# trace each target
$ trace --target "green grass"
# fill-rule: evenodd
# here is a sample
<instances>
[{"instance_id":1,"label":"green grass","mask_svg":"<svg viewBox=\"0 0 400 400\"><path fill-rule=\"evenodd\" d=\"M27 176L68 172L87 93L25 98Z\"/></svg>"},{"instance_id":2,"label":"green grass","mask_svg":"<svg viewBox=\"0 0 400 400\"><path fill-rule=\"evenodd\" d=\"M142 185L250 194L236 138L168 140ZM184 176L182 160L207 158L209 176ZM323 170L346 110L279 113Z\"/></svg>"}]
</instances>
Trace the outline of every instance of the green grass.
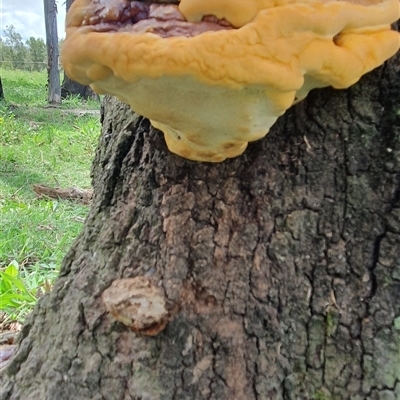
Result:
<instances>
[{"instance_id":1,"label":"green grass","mask_svg":"<svg viewBox=\"0 0 400 400\"><path fill-rule=\"evenodd\" d=\"M45 104L44 103L47 97L45 87L47 79L46 76L46 72L33 72L29 73L25 71L1 69L0 72L2 79L6 100L14 102L23 105Z\"/></svg>"},{"instance_id":2,"label":"green grass","mask_svg":"<svg viewBox=\"0 0 400 400\"><path fill-rule=\"evenodd\" d=\"M81 115L76 113L78 109L92 110L99 109L100 105L93 101L87 103L73 97L64 102L60 108L47 107L46 73L0 70L6 102L0 102L0 270L0 310L5 311L9 318L22 320L31 309L34 302L24 303L23 298L31 299L44 291L39 289L44 285L48 287L54 280L65 253L81 229L82 223L88 211L88 207L67 201L47 199L38 199L32 189L33 184L41 184L54 187L71 187L90 188L89 172L100 129L99 117L95 114ZM23 286L7 286L5 271L13 271L14 284L18 279ZM27 287L27 292L23 293L22 287ZM74 109L75 113L71 113L68 109Z\"/></svg>"},{"instance_id":3,"label":"green grass","mask_svg":"<svg viewBox=\"0 0 400 400\"><path fill-rule=\"evenodd\" d=\"M3 81L3 86L5 93L6 100L9 102L18 104L20 106L27 106L32 107L36 106L43 107L47 107L47 72L38 72L36 71L30 72L19 70L0 69L0 74ZM71 97L63 101L60 107L64 109L78 108L81 109L99 109L99 103L93 100L83 101L77 97ZM63 76L60 74L60 81L62 82Z\"/></svg>"}]
</instances>

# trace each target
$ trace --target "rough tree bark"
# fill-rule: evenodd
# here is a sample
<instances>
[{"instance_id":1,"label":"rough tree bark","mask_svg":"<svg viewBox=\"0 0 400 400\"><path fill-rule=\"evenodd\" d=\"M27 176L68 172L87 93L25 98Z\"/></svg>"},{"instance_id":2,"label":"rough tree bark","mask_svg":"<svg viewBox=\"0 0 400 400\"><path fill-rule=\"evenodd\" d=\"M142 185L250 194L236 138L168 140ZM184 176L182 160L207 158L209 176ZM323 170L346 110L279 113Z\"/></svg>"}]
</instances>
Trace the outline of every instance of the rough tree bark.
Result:
<instances>
[{"instance_id":1,"label":"rough tree bark","mask_svg":"<svg viewBox=\"0 0 400 400\"><path fill-rule=\"evenodd\" d=\"M61 274L51 293L42 298L21 332L18 351L4 375L0 399L117 400L181 400L188 399L237 400L307 399L400 400L400 260L400 54L346 91L316 90L279 120L265 139L250 145L243 156L216 165L187 161L167 152L161 133L151 128L147 120L131 112L128 107L109 97L102 108L102 133L93 167L94 201L84 228L63 262ZM106 312L100 295L116 278L145 276L163 289L175 313L163 332L154 337L137 335Z\"/></svg>"},{"instance_id":2,"label":"rough tree bark","mask_svg":"<svg viewBox=\"0 0 400 400\"><path fill-rule=\"evenodd\" d=\"M63 81L61 87L61 97L64 99L72 95L78 95L82 97L82 98L86 100L90 98L96 100L100 100L99 96L89 87L91 86L85 86L78 83L70 79L64 72ZM74 0L66 0L66 11L67 13Z\"/></svg>"}]
</instances>

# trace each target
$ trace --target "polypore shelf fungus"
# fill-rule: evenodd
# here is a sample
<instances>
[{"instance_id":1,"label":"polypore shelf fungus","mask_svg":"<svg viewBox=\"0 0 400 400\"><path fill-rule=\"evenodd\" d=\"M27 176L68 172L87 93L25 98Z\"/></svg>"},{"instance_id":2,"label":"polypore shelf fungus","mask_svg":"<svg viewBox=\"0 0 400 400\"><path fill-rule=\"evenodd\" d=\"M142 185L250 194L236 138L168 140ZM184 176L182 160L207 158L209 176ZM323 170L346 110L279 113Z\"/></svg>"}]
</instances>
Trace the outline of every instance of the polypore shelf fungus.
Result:
<instances>
[{"instance_id":1,"label":"polypore shelf fungus","mask_svg":"<svg viewBox=\"0 0 400 400\"><path fill-rule=\"evenodd\" d=\"M153 126L163 131L169 149L176 154L192 160L217 162L241 154L249 142L263 137L278 118L296 101L303 99L311 89L328 86L346 88L358 81L362 75L380 65L398 51L400 44L400 35L389 25L400 18L399 0L184 0L178 1L74 0L66 19L66 37L62 50L62 59L66 72L72 79L92 87L96 92L112 94L130 105L134 111L150 119Z\"/></svg>"},{"instance_id":2,"label":"polypore shelf fungus","mask_svg":"<svg viewBox=\"0 0 400 400\"><path fill-rule=\"evenodd\" d=\"M170 313L167 309L167 305L163 290L156 286L148 279L144 277L137 277L135 278L117 279L102 293L102 299L106 309L117 320L130 328L135 332L147 335L154 336L161 332L166 326Z\"/></svg>"}]
</instances>

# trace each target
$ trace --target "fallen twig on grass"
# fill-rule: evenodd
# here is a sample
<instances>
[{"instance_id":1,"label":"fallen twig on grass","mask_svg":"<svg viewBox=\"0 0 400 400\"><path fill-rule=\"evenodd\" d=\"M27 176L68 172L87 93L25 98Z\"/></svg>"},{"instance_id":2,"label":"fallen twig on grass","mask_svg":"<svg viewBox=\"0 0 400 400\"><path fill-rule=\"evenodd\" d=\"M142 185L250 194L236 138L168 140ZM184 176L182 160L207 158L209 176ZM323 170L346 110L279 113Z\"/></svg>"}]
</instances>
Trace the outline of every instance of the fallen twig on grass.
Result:
<instances>
[{"instance_id":1,"label":"fallen twig on grass","mask_svg":"<svg viewBox=\"0 0 400 400\"><path fill-rule=\"evenodd\" d=\"M37 184L32 186L34 191L38 197L42 197L46 196L55 199L64 199L73 201L84 204L90 204L93 196L93 189L83 189L74 187L68 188L54 188L43 185Z\"/></svg>"}]
</instances>

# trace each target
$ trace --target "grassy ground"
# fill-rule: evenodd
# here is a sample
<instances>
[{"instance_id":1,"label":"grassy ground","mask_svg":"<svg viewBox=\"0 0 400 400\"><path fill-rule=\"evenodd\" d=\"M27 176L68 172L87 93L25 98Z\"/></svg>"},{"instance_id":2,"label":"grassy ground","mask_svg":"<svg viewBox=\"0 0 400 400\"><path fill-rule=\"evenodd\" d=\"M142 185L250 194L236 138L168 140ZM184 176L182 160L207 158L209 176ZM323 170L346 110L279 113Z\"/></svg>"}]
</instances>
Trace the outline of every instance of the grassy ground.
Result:
<instances>
[{"instance_id":1,"label":"grassy ground","mask_svg":"<svg viewBox=\"0 0 400 400\"><path fill-rule=\"evenodd\" d=\"M87 206L79 205L66 201L46 199L38 199L32 190L32 184L41 184L49 186L90 188L89 170L100 130L99 117L95 114L76 115L76 110L98 110L100 106L97 102L83 102L76 98L64 101L62 107L54 108L47 106L46 73L0 70L6 102L0 102L0 303L0 310L6 311L10 319L23 319L34 303L34 299L40 292L48 289L56 276L62 259L73 240L79 232L88 210Z\"/></svg>"}]
</instances>

